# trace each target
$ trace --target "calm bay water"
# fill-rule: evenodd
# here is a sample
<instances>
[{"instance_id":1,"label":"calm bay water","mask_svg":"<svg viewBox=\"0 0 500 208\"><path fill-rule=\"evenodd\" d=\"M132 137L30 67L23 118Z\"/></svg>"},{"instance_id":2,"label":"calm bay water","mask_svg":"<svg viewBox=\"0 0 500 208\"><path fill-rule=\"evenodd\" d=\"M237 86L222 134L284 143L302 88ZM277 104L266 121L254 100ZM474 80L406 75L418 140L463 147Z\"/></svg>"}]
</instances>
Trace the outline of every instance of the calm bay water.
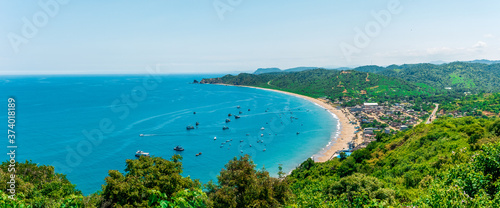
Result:
<instances>
[{"instance_id":1,"label":"calm bay water","mask_svg":"<svg viewBox=\"0 0 500 208\"><path fill-rule=\"evenodd\" d=\"M217 175L227 162L235 156L249 154L260 169L264 167L275 176L281 163L286 173L302 162L322 150L332 137L332 129L336 129L338 121L325 110L306 100L274 92L249 88L212 85L189 84L195 79L199 80L204 77L215 77L219 75L183 75L152 77L136 75L71 76L4 76L0 77L0 109L7 109L7 99L12 96L16 99L16 115L17 161L31 160L42 165L54 165L57 172L66 174L69 180L87 195L100 190L108 171L112 169L124 172L126 159L135 159L134 155L137 150L142 150L156 156L168 158L177 153L183 156L184 175L205 183L211 180L216 180ZM0 117L6 124L0 126L0 132L7 132L7 116L4 112ZM200 123L197 129L187 131L186 126L191 125L195 126L196 121ZM182 145L186 151L177 152L172 149L178 145ZM242 117L228 117L228 113ZM229 130L222 130L222 126L228 126ZM201 151L201 156L194 156ZM6 138L3 144L8 145ZM226 123L227 118L232 121ZM8 158L4 155L4 162Z\"/></svg>"}]
</instances>

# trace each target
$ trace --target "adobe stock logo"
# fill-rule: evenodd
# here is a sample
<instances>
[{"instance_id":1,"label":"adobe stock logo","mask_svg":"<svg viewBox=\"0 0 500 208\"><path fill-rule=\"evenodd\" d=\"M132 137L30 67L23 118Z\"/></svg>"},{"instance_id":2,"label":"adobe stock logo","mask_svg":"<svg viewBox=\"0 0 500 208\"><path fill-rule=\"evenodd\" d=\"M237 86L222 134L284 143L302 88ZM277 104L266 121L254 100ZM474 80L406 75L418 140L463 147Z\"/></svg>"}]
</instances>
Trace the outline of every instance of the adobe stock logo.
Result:
<instances>
[{"instance_id":1,"label":"adobe stock logo","mask_svg":"<svg viewBox=\"0 0 500 208\"><path fill-rule=\"evenodd\" d=\"M396 15L402 12L403 9L400 4L400 0L390 0L387 5L387 8L376 12L372 10L371 16L375 19L366 23L363 30L357 27L354 28L355 34L353 38L353 45L345 42L341 42L339 46L345 58L349 62L351 62L353 54L361 53L362 49L368 47L372 40L374 38L380 35L382 29L387 27L391 23L393 15Z\"/></svg>"},{"instance_id":2,"label":"adobe stock logo","mask_svg":"<svg viewBox=\"0 0 500 208\"><path fill-rule=\"evenodd\" d=\"M65 5L71 0L39 0L38 5L41 9L32 15L31 19L24 17L21 18L23 24L21 30L19 34L17 33L11 32L6 35L15 53L18 53L22 44L28 44L29 40L35 37L38 33L39 29L45 27L49 22L50 18L54 17L59 13L61 5Z\"/></svg>"},{"instance_id":3,"label":"adobe stock logo","mask_svg":"<svg viewBox=\"0 0 500 208\"><path fill-rule=\"evenodd\" d=\"M243 2L243 0L216 0L213 2L213 6L220 20L224 20L224 15L227 13L225 12L230 12L234 11L235 8Z\"/></svg>"}]
</instances>

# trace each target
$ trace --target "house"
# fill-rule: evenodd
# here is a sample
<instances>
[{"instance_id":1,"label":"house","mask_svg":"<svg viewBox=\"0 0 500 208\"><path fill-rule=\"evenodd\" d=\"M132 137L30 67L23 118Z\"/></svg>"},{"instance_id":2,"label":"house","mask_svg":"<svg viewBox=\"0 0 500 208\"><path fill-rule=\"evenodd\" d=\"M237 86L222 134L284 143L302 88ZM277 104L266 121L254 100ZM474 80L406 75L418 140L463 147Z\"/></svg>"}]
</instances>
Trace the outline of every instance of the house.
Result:
<instances>
[{"instance_id":1,"label":"house","mask_svg":"<svg viewBox=\"0 0 500 208\"><path fill-rule=\"evenodd\" d=\"M408 128L408 126L404 125L403 124L400 128L401 131L407 130Z\"/></svg>"}]
</instances>

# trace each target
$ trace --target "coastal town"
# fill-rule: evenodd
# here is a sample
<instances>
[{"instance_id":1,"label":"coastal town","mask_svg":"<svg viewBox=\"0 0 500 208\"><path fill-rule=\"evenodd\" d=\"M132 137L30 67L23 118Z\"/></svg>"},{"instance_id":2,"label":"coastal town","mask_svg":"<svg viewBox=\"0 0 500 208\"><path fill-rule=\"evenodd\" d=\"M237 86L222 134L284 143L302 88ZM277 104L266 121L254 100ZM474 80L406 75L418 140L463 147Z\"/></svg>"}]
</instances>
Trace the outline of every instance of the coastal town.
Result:
<instances>
[{"instance_id":1,"label":"coastal town","mask_svg":"<svg viewBox=\"0 0 500 208\"><path fill-rule=\"evenodd\" d=\"M353 125L355 129L353 138L343 138L351 141L347 142L347 147L341 150L337 150L331 157L330 159L337 157L343 152L349 154L354 151L365 147L372 142L376 140L375 137L377 133L394 134L398 131L405 131L423 122L430 123L434 119L437 114L438 104L432 113L423 110L415 111L413 103L396 103L392 105L380 105L377 103L365 103L351 107L341 107L338 102L332 102L331 100L324 98L319 98L319 100L328 104L336 107L348 120L349 125Z\"/></svg>"}]
</instances>

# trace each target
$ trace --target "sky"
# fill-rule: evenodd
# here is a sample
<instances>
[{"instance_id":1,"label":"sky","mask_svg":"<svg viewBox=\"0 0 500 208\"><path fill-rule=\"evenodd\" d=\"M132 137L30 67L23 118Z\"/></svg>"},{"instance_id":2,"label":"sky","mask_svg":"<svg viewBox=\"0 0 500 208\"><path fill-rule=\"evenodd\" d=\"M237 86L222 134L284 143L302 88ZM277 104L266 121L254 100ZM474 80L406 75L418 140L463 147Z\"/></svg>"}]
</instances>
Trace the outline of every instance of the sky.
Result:
<instances>
[{"instance_id":1,"label":"sky","mask_svg":"<svg viewBox=\"0 0 500 208\"><path fill-rule=\"evenodd\" d=\"M23 1L0 0L0 74L145 74L148 67L158 67L162 73L222 73L251 72L259 68L277 67L283 69L302 66L327 67L325 68L419 63L439 61L463 61L479 59L500 60L500 30L498 26L500 1L494 0L475 1L451 0L434 1L426 0L316 0L312 1L296 0L175 0L127 1L111 0L105 1L45 0Z\"/></svg>"}]
</instances>

